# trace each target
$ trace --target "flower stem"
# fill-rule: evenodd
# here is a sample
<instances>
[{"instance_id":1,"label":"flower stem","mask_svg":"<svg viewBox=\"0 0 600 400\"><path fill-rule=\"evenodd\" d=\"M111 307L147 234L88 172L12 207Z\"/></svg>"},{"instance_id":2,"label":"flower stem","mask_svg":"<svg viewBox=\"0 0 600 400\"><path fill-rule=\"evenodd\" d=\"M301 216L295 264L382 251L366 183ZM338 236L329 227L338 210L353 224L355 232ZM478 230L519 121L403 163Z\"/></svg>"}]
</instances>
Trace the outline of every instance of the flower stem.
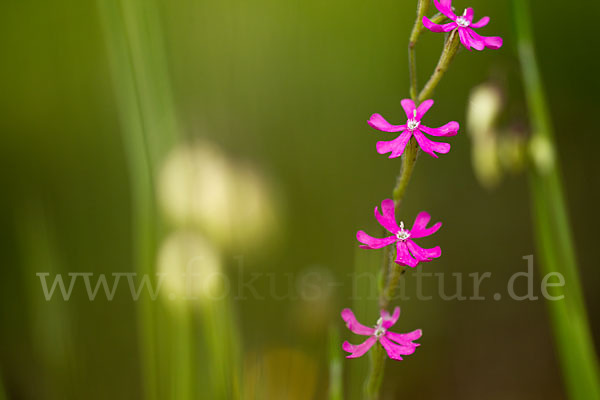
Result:
<instances>
[{"instance_id":1,"label":"flower stem","mask_svg":"<svg viewBox=\"0 0 600 400\"><path fill-rule=\"evenodd\" d=\"M417 99L419 103L429 98L433 93L438 84L444 75L455 56L459 47L460 42L459 37L458 30L456 29L451 32L446 41L441 55L437 65L433 73L419 95Z\"/></svg>"},{"instance_id":2,"label":"flower stem","mask_svg":"<svg viewBox=\"0 0 600 400\"><path fill-rule=\"evenodd\" d=\"M402 159L402 164L400 174L397 179L396 185L393 191L393 200L394 200L396 209L398 209L405 193L414 169L417 160L419 147L415 139L411 138L405 149Z\"/></svg>"},{"instance_id":3,"label":"flower stem","mask_svg":"<svg viewBox=\"0 0 600 400\"><path fill-rule=\"evenodd\" d=\"M414 102L417 96L417 77L416 64L415 47L423 27L421 21L423 17L427 12L430 4L430 0L419 0L417 7L417 17L414 24L409 41L408 50L410 81L410 95Z\"/></svg>"}]
</instances>

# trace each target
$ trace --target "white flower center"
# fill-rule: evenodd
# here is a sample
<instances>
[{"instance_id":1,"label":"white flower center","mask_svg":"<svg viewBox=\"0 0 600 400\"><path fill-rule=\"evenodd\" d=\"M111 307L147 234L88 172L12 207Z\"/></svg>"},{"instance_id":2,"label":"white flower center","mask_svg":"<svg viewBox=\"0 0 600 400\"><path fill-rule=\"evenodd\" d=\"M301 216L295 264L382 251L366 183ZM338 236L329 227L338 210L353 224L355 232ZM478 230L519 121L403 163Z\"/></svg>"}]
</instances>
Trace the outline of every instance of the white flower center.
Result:
<instances>
[{"instance_id":1,"label":"white flower center","mask_svg":"<svg viewBox=\"0 0 600 400\"><path fill-rule=\"evenodd\" d=\"M407 240L410 236L410 232L409 231L404 229L404 223L402 222L400 222L400 229L396 234L397 239L401 241Z\"/></svg>"},{"instance_id":2,"label":"white flower center","mask_svg":"<svg viewBox=\"0 0 600 400\"><path fill-rule=\"evenodd\" d=\"M467 10L465 8L463 15L458 17L455 22L461 27L465 28L469 26L470 24L469 20L466 17Z\"/></svg>"},{"instance_id":3,"label":"white flower center","mask_svg":"<svg viewBox=\"0 0 600 400\"><path fill-rule=\"evenodd\" d=\"M410 131L413 131L419 127L420 123L420 121L418 121L416 117L417 116L417 112L415 109L413 112L413 118L407 120L407 126Z\"/></svg>"},{"instance_id":4,"label":"white flower center","mask_svg":"<svg viewBox=\"0 0 600 400\"><path fill-rule=\"evenodd\" d=\"M383 321L381 317L380 317L377 322L376 326L374 327L375 329L374 336L378 338L385 334L386 330L382 325Z\"/></svg>"}]
</instances>

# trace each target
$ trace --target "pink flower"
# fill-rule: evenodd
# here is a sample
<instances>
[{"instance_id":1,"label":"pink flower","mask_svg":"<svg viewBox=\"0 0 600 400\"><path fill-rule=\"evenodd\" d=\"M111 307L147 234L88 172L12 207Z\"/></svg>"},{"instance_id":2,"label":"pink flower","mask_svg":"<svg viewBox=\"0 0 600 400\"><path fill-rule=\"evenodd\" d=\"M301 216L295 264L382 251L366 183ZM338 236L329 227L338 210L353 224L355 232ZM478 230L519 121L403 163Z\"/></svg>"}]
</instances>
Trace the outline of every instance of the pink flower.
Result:
<instances>
[{"instance_id":1,"label":"pink flower","mask_svg":"<svg viewBox=\"0 0 600 400\"><path fill-rule=\"evenodd\" d=\"M433 32L449 32L455 29L458 29L459 36L462 43L469 51L473 48L480 51L486 47L492 49L499 49L503 43L502 37L487 37L478 35L472 28L480 28L486 26L491 18L485 16L477 22L473 23L474 12L472 8L465 9L462 16L458 16L453 12L451 4L452 0L433 0L436 7L440 12L453 21L447 24L441 25L431 22L425 15L422 20L424 26Z\"/></svg>"},{"instance_id":2,"label":"pink flower","mask_svg":"<svg viewBox=\"0 0 600 400\"><path fill-rule=\"evenodd\" d=\"M353 345L346 341L344 342L342 347L345 352L352 353L346 358L356 358L364 355L378 340L386 351L389 357L395 360L402 360L402 355L412 355L420 344L412 342L422 337L422 330L417 330L404 334L389 332L388 329L396 323L400 315L400 308L396 307L392 316L386 310L381 310L380 315L381 315L374 328L367 327L359 323L350 309L345 309L340 313L347 326L353 333L370 337L360 345Z\"/></svg>"},{"instance_id":3,"label":"pink flower","mask_svg":"<svg viewBox=\"0 0 600 400\"><path fill-rule=\"evenodd\" d=\"M399 227L396 222L394 201L388 198L382 202L382 214L379 214L377 206L375 209L375 216L381 226L382 226L393 235L382 239L372 237L362 231L358 231L356 236L359 241L364 244L359 247L366 249L379 249L396 242L397 254L395 261L397 264L415 267L421 262L428 262L441 256L441 250L439 246L429 249L424 249L418 246L412 239L430 236L439 230L442 225L441 221L426 229L426 227L431 218L429 214L425 212L418 213L412 228L409 230L405 230L403 221Z\"/></svg>"},{"instance_id":4,"label":"pink flower","mask_svg":"<svg viewBox=\"0 0 600 400\"><path fill-rule=\"evenodd\" d=\"M397 138L391 141L379 141L376 146L378 154L384 154L391 152L390 158L395 158L401 156L407 144L413 135L421 148L425 152L436 158L438 157L437 153L447 154L450 150L450 144L437 142L432 141L425 136L424 133L434 136L452 136L456 135L459 128L459 124L453 121L439 128L430 128L421 124L421 119L434 103L433 99L422 102L417 109L414 103L411 99L405 99L400 102L407 116L407 121L406 125L392 125L385 120L380 114L373 114L368 122L370 126L378 130L386 132L402 132Z\"/></svg>"}]
</instances>

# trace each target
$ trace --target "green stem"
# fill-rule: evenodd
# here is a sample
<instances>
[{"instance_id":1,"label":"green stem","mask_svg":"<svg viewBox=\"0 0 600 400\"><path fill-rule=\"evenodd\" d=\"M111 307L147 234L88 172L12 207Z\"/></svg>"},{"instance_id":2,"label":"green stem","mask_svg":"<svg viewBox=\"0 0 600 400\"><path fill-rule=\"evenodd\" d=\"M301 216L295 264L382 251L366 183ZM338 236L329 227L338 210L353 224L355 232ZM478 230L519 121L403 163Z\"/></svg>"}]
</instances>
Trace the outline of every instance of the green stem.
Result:
<instances>
[{"instance_id":1,"label":"green stem","mask_svg":"<svg viewBox=\"0 0 600 400\"><path fill-rule=\"evenodd\" d=\"M385 287L380 296L379 302L381 310L388 308L390 302L393 298L395 294L397 287L398 283L400 279L406 272L406 266L401 266L392 261L390 264L390 274L387 286Z\"/></svg>"},{"instance_id":2,"label":"green stem","mask_svg":"<svg viewBox=\"0 0 600 400\"><path fill-rule=\"evenodd\" d=\"M560 300L547 302L566 391L570 399L581 400L600 399L600 390L599 369L586 311L580 280L561 177L560 167L554 155L554 138L549 108L546 101L535 54L530 14L527 0L513 0L519 54L533 135L531 141L532 162L529 175L530 181L536 242L541 261L540 265L543 274L561 274L564 278L565 286L552 287L552 296L565 296ZM547 156L539 157L540 151Z\"/></svg>"},{"instance_id":3,"label":"green stem","mask_svg":"<svg viewBox=\"0 0 600 400\"><path fill-rule=\"evenodd\" d=\"M369 376L366 382L366 400L378 400L381 384L384 376L385 358L385 352L381 345L376 345L371 349L370 354L371 360L370 358L371 366Z\"/></svg>"},{"instance_id":4,"label":"green stem","mask_svg":"<svg viewBox=\"0 0 600 400\"><path fill-rule=\"evenodd\" d=\"M394 200L396 209L398 209L403 198L411 178L417 160L419 147L415 139L411 138L405 149L404 153L402 157L402 162L400 174L397 179L396 185L393 191L393 200Z\"/></svg>"},{"instance_id":5,"label":"green stem","mask_svg":"<svg viewBox=\"0 0 600 400\"><path fill-rule=\"evenodd\" d=\"M414 102L417 96L417 79L416 62L415 47L423 27L423 25L421 21L423 17L427 12L430 4L430 0L419 0L417 7L417 17L414 24L409 41L408 50L410 82L410 95Z\"/></svg>"},{"instance_id":6,"label":"green stem","mask_svg":"<svg viewBox=\"0 0 600 400\"><path fill-rule=\"evenodd\" d=\"M444 75L455 56L459 47L460 43L458 31L456 28L455 30L451 32L446 41L441 55L433 74L431 76L420 93L417 99L419 104L420 103L431 97L435 89Z\"/></svg>"}]
</instances>

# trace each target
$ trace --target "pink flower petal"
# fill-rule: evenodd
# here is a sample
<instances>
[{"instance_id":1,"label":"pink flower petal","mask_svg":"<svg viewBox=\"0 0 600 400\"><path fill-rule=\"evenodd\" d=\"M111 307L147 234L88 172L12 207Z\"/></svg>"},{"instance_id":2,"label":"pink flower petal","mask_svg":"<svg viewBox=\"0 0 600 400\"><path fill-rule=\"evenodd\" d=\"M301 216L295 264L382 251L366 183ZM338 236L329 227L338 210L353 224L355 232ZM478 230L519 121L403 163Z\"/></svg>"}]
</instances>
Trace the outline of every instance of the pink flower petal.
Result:
<instances>
[{"instance_id":1,"label":"pink flower petal","mask_svg":"<svg viewBox=\"0 0 600 400\"><path fill-rule=\"evenodd\" d=\"M452 121L438 128L430 128L423 125L419 125L419 130L424 133L434 136L442 136L446 137L453 136L457 134L460 127L458 123L454 121Z\"/></svg>"},{"instance_id":2,"label":"pink flower petal","mask_svg":"<svg viewBox=\"0 0 600 400\"><path fill-rule=\"evenodd\" d=\"M447 23L442 25L434 23L428 18L425 16L423 16L422 21L424 26L428 29L433 32L449 32L456 28L458 25L454 22Z\"/></svg>"},{"instance_id":3,"label":"pink flower petal","mask_svg":"<svg viewBox=\"0 0 600 400\"><path fill-rule=\"evenodd\" d=\"M402 355L410 355L414 353L416 349L416 346L411 346L399 345L391 341L384 335L379 338L379 341L386 351L389 357L395 360L402 360Z\"/></svg>"},{"instance_id":4,"label":"pink flower petal","mask_svg":"<svg viewBox=\"0 0 600 400\"><path fill-rule=\"evenodd\" d=\"M472 22L474 16L474 12L473 8L470 7L466 9L466 10L465 18L470 22L468 23Z\"/></svg>"},{"instance_id":5,"label":"pink flower petal","mask_svg":"<svg viewBox=\"0 0 600 400\"><path fill-rule=\"evenodd\" d=\"M362 231L358 231L356 237L359 242L364 243L358 247L365 249L377 249L382 248L391 244L395 242L398 239L394 236L383 238L374 238Z\"/></svg>"},{"instance_id":6,"label":"pink flower petal","mask_svg":"<svg viewBox=\"0 0 600 400\"><path fill-rule=\"evenodd\" d=\"M445 154L449 152L451 147L449 143L437 142L432 141L424 136L419 130L413 132L414 136L422 150L427 153L436 158L439 156L435 153Z\"/></svg>"},{"instance_id":7,"label":"pink flower petal","mask_svg":"<svg viewBox=\"0 0 600 400\"><path fill-rule=\"evenodd\" d=\"M490 19L489 17L485 16L478 21L470 25L471 28L480 28L485 26L489 23Z\"/></svg>"},{"instance_id":8,"label":"pink flower petal","mask_svg":"<svg viewBox=\"0 0 600 400\"><path fill-rule=\"evenodd\" d=\"M482 36L478 34L473 30L469 28L469 33L473 39L471 43L477 42L481 48L483 45L482 49L486 47L492 49L499 49L503 44L503 39L500 37L490 37Z\"/></svg>"},{"instance_id":9,"label":"pink flower petal","mask_svg":"<svg viewBox=\"0 0 600 400\"><path fill-rule=\"evenodd\" d=\"M414 340L418 340L422 335L422 331L419 329L417 330L403 334L388 331L384 334L387 338L401 345L412 345L417 347L421 345L417 343L413 343Z\"/></svg>"},{"instance_id":10,"label":"pink flower petal","mask_svg":"<svg viewBox=\"0 0 600 400\"><path fill-rule=\"evenodd\" d=\"M415 258L420 262L428 262L435 258L441 257L441 248L438 246L428 249L424 249L419 246L412 240L407 240L407 246L410 251Z\"/></svg>"},{"instance_id":11,"label":"pink flower petal","mask_svg":"<svg viewBox=\"0 0 600 400\"><path fill-rule=\"evenodd\" d=\"M406 113L407 119L412 119L414 116L414 111L416 108L414 102L410 99L404 99L401 101L401 105Z\"/></svg>"},{"instance_id":12,"label":"pink flower petal","mask_svg":"<svg viewBox=\"0 0 600 400\"><path fill-rule=\"evenodd\" d=\"M373 114L369 120L368 119L368 124L375 129L386 132L398 132L406 129L406 125L393 125L388 122L379 114Z\"/></svg>"},{"instance_id":13,"label":"pink flower petal","mask_svg":"<svg viewBox=\"0 0 600 400\"><path fill-rule=\"evenodd\" d=\"M376 145L376 149L379 154L384 154L391 153L389 158L395 158L401 156L407 144L412 136L412 131L406 130L400 135L395 139L391 141L379 141Z\"/></svg>"},{"instance_id":14,"label":"pink flower petal","mask_svg":"<svg viewBox=\"0 0 600 400\"><path fill-rule=\"evenodd\" d=\"M459 34L459 37L462 44L470 51L471 51L471 41L469 36L467 33L465 28L460 28L460 26L458 30Z\"/></svg>"},{"instance_id":15,"label":"pink flower petal","mask_svg":"<svg viewBox=\"0 0 600 400\"><path fill-rule=\"evenodd\" d=\"M475 49L479 51L481 51L485 49L485 43L483 40L474 38L473 34L477 35L476 34L473 30L469 28L465 28L464 30L465 32L465 36L469 42L470 46Z\"/></svg>"},{"instance_id":16,"label":"pink flower petal","mask_svg":"<svg viewBox=\"0 0 600 400\"><path fill-rule=\"evenodd\" d=\"M418 106L417 111L417 120L421 120L428 110L433 106L434 102L434 101L430 99L423 102Z\"/></svg>"},{"instance_id":17,"label":"pink flower petal","mask_svg":"<svg viewBox=\"0 0 600 400\"><path fill-rule=\"evenodd\" d=\"M452 11L451 4L451 0L434 0L434 4L437 9L443 14L452 20L456 20L457 18L456 14Z\"/></svg>"},{"instance_id":18,"label":"pink flower petal","mask_svg":"<svg viewBox=\"0 0 600 400\"><path fill-rule=\"evenodd\" d=\"M388 311L383 309L380 311L380 315L382 319L382 327L386 329L388 329L392 326L398 321L400 314L400 307L395 307L393 315L391 315L387 312Z\"/></svg>"},{"instance_id":19,"label":"pink flower petal","mask_svg":"<svg viewBox=\"0 0 600 400\"><path fill-rule=\"evenodd\" d=\"M342 310L341 315L347 326L349 330L356 334L363 335L373 335L375 330L373 328L367 327L361 324L357 321L355 316L350 309L347 308Z\"/></svg>"},{"instance_id":20,"label":"pink flower petal","mask_svg":"<svg viewBox=\"0 0 600 400\"><path fill-rule=\"evenodd\" d=\"M429 228L426 227L432 217L426 212L420 212L417 216L411 229L410 230L410 238L419 238L429 236L435 233L441 228L442 224L440 221Z\"/></svg>"},{"instance_id":21,"label":"pink flower petal","mask_svg":"<svg viewBox=\"0 0 600 400\"><path fill-rule=\"evenodd\" d=\"M401 241L397 241L397 256L395 262L400 265L408 266L413 268L418 265L418 260L412 257L405 242Z\"/></svg>"},{"instance_id":22,"label":"pink flower petal","mask_svg":"<svg viewBox=\"0 0 600 400\"><path fill-rule=\"evenodd\" d=\"M397 224L395 217L395 206L394 201L390 199L387 199L382 202L381 206L382 214L379 214L378 207L375 207L375 216L381 226L382 226L392 234L396 234L400 229Z\"/></svg>"},{"instance_id":23,"label":"pink flower petal","mask_svg":"<svg viewBox=\"0 0 600 400\"><path fill-rule=\"evenodd\" d=\"M346 358L355 358L360 357L366 353L375 343L378 339L374 336L372 336L366 340L366 341L359 345L353 345L346 341L343 343L342 347L344 351L351 353L350 355L346 356Z\"/></svg>"}]
</instances>

